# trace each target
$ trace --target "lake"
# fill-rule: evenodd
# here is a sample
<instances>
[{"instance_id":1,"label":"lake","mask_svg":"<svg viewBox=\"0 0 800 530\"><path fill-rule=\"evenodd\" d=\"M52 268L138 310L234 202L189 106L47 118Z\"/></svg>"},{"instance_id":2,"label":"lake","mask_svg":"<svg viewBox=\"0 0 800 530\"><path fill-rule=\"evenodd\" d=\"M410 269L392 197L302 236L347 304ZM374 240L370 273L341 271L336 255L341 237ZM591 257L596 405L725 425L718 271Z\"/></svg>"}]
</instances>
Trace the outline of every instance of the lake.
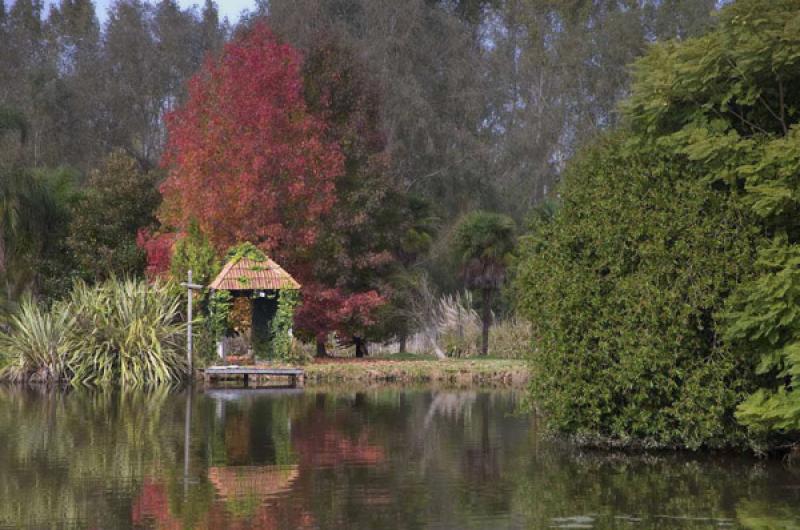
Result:
<instances>
[{"instance_id":1,"label":"lake","mask_svg":"<svg viewBox=\"0 0 800 530\"><path fill-rule=\"evenodd\" d=\"M0 528L237 528L270 529L321 528L346 529L417 528L445 529L480 528L800 528L800 469L777 461L730 455L626 455L583 451L544 436L534 416L519 413L521 395L509 390L368 389L341 391L320 390L171 392L45 392L32 389L0 388Z\"/></svg>"}]
</instances>

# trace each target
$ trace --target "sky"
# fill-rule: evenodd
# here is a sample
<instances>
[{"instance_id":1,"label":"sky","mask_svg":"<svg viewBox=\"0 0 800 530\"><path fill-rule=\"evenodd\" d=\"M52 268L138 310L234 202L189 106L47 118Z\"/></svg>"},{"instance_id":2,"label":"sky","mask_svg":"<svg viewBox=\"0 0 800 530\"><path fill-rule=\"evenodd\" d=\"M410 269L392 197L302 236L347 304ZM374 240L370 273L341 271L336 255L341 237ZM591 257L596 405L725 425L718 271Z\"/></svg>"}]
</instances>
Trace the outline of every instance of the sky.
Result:
<instances>
[{"instance_id":1,"label":"sky","mask_svg":"<svg viewBox=\"0 0 800 530\"><path fill-rule=\"evenodd\" d=\"M220 19L227 17L232 22L236 22L239 18L240 13L244 10L249 10L254 8L255 4L255 0L216 0L220 14ZM101 23L105 23L107 9L116 0L94 0L98 17ZM178 4L185 8L194 5L202 6L204 0L178 0Z\"/></svg>"}]
</instances>

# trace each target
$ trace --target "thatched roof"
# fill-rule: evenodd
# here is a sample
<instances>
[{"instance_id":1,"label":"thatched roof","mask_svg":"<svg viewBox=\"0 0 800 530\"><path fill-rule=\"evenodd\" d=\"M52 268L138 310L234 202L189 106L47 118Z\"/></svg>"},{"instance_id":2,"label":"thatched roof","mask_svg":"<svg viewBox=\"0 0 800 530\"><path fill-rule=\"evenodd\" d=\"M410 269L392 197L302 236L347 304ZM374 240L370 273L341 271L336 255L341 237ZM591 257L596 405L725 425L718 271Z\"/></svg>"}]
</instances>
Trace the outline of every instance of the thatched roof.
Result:
<instances>
[{"instance_id":1,"label":"thatched roof","mask_svg":"<svg viewBox=\"0 0 800 530\"><path fill-rule=\"evenodd\" d=\"M238 257L228 262L210 285L210 289L235 291L239 290L278 290L282 289L293 290L300 289L300 284L286 271L271 259L267 258L259 260L248 257Z\"/></svg>"}]
</instances>

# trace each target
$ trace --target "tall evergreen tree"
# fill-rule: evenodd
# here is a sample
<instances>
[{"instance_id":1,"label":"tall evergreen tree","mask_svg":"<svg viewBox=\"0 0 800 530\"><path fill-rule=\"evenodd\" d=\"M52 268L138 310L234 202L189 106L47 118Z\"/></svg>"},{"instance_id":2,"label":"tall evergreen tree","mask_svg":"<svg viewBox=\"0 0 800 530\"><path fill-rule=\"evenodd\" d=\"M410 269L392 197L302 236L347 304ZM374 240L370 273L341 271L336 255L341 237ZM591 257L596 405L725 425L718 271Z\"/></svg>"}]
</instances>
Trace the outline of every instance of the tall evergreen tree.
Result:
<instances>
[{"instance_id":1,"label":"tall evergreen tree","mask_svg":"<svg viewBox=\"0 0 800 530\"><path fill-rule=\"evenodd\" d=\"M215 54L220 52L225 41L226 30L221 24L219 18L219 13L217 4L212 0L205 0L202 11L201 16L199 32L200 38L200 49L202 56L210 53Z\"/></svg>"}]
</instances>

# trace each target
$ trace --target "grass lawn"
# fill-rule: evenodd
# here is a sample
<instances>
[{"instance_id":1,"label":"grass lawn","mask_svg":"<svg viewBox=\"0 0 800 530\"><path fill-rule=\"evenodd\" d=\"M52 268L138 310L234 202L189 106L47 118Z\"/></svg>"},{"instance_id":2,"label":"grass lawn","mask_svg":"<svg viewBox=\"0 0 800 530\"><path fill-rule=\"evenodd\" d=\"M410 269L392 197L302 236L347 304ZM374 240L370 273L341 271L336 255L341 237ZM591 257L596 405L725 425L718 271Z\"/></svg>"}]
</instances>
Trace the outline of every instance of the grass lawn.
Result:
<instances>
[{"instance_id":1,"label":"grass lawn","mask_svg":"<svg viewBox=\"0 0 800 530\"><path fill-rule=\"evenodd\" d=\"M516 386L524 386L529 378L528 365L523 361L517 360L482 358L453 359L439 360L432 356L412 355L392 355L385 357L316 359L311 363L304 366L307 383L324 383L348 381L371 382L383 381L392 382L439 382L457 384L498 384Z\"/></svg>"}]
</instances>

